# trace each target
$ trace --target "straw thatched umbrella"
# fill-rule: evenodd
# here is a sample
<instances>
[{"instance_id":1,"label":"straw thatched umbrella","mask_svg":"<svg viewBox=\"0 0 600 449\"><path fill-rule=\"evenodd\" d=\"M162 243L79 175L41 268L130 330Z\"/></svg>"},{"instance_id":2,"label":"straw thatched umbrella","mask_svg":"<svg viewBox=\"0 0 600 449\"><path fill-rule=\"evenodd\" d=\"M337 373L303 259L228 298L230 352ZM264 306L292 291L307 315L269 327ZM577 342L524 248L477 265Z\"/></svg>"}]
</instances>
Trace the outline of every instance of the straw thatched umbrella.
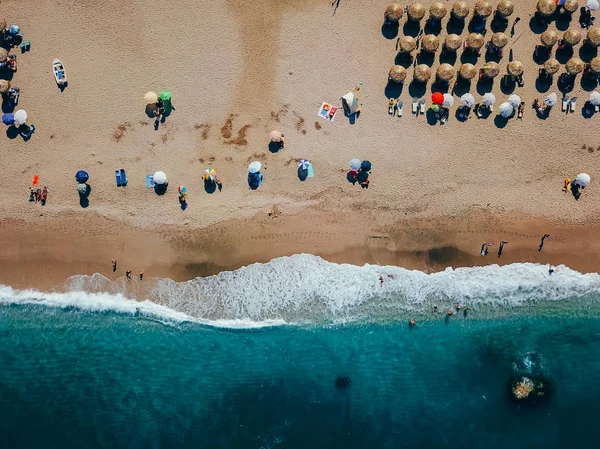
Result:
<instances>
[{"instance_id":1,"label":"straw thatched umbrella","mask_svg":"<svg viewBox=\"0 0 600 449\"><path fill-rule=\"evenodd\" d=\"M580 31L576 29L568 29L563 35L563 44L572 45L570 46L576 45L581 41L582 37L582 35Z\"/></svg>"},{"instance_id":2,"label":"straw thatched umbrella","mask_svg":"<svg viewBox=\"0 0 600 449\"><path fill-rule=\"evenodd\" d=\"M492 5L488 2L484 0L478 0L474 7L474 14L481 17L487 17L492 14L493 10L493 9Z\"/></svg>"},{"instance_id":3,"label":"straw thatched umbrella","mask_svg":"<svg viewBox=\"0 0 600 449\"><path fill-rule=\"evenodd\" d=\"M478 33L472 33L468 35L466 42L467 47L472 50L479 51L484 44L485 42L483 35L482 35Z\"/></svg>"},{"instance_id":4,"label":"straw thatched umbrella","mask_svg":"<svg viewBox=\"0 0 600 449\"><path fill-rule=\"evenodd\" d=\"M403 10L402 6L396 3L390 3L387 7L384 14L384 19L388 22L398 22L402 18L403 14Z\"/></svg>"},{"instance_id":5,"label":"straw thatched umbrella","mask_svg":"<svg viewBox=\"0 0 600 449\"><path fill-rule=\"evenodd\" d=\"M416 21L420 21L425 15L426 11L424 6L419 3L412 3L408 8L408 16L411 20Z\"/></svg>"},{"instance_id":6,"label":"straw thatched umbrella","mask_svg":"<svg viewBox=\"0 0 600 449\"><path fill-rule=\"evenodd\" d=\"M542 45L547 46L545 47L550 47L554 46L557 42L559 38L559 33L554 30L550 30L550 29L545 31L541 34L540 38Z\"/></svg>"},{"instance_id":7,"label":"straw thatched umbrella","mask_svg":"<svg viewBox=\"0 0 600 449\"><path fill-rule=\"evenodd\" d=\"M497 76L500 72L500 67L496 62L490 61L485 64L482 69L483 75L489 78L493 78Z\"/></svg>"},{"instance_id":8,"label":"straw thatched umbrella","mask_svg":"<svg viewBox=\"0 0 600 449\"><path fill-rule=\"evenodd\" d=\"M552 75L556 73L560 70L560 64L558 60L553 58L549 58L544 64L544 69L548 75Z\"/></svg>"},{"instance_id":9,"label":"straw thatched umbrella","mask_svg":"<svg viewBox=\"0 0 600 449\"><path fill-rule=\"evenodd\" d=\"M566 72L570 75L575 75L581 72L585 69L585 63L580 59L575 57L570 59L569 59L566 64Z\"/></svg>"},{"instance_id":10,"label":"straw thatched umbrella","mask_svg":"<svg viewBox=\"0 0 600 449\"><path fill-rule=\"evenodd\" d=\"M556 10L556 5L555 0L539 0L537 5L537 9L538 13L542 15L547 17L553 15Z\"/></svg>"},{"instance_id":11,"label":"straw thatched umbrella","mask_svg":"<svg viewBox=\"0 0 600 449\"><path fill-rule=\"evenodd\" d=\"M586 38L586 43L594 47L599 47L600 45L600 28L596 27L592 27L588 32Z\"/></svg>"},{"instance_id":12,"label":"straw thatched umbrella","mask_svg":"<svg viewBox=\"0 0 600 449\"><path fill-rule=\"evenodd\" d=\"M499 16L504 17L509 17L514 11L514 6L511 0L501 0L497 6L497 12Z\"/></svg>"},{"instance_id":13,"label":"straw thatched umbrella","mask_svg":"<svg viewBox=\"0 0 600 449\"><path fill-rule=\"evenodd\" d=\"M7 23L5 19L1 19L0 22L0 33L3 33L4 31L7 27Z\"/></svg>"},{"instance_id":14,"label":"straw thatched umbrella","mask_svg":"<svg viewBox=\"0 0 600 449\"><path fill-rule=\"evenodd\" d=\"M400 50L400 51L409 53L409 52L413 51L416 47L416 39L410 36L403 36L400 40L399 44Z\"/></svg>"},{"instance_id":15,"label":"straw thatched umbrella","mask_svg":"<svg viewBox=\"0 0 600 449\"><path fill-rule=\"evenodd\" d=\"M524 66L521 62L517 61L512 61L508 63L507 68L508 74L512 76L519 76L523 74L524 70Z\"/></svg>"},{"instance_id":16,"label":"straw thatched umbrella","mask_svg":"<svg viewBox=\"0 0 600 449\"><path fill-rule=\"evenodd\" d=\"M491 39L492 44L496 47L498 48L502 48L506 46L508 42L508 37L505 33L501 32L497 32L499 33L494 33Z\"/></svg>"},{"instance_id":17,"label":"straw thatched umbrella","mask_svg":"<svg viewBox=\"0 0 600 449\"><path fill-rule=\"evenodd\" d=\"M0 61L3 61L7 59L8 55L8 50L2 47L0 47Z\"/></svg>"},{"instance_id":18,"label":"straw thatched umbrella","mask_svg":"<svg viewBox=\"0 0 600 449\"><path fill-rule=\"evenodd\" d=\"M472 79L476 76L478 72L476 68L473 64L467 63L461 65L459 72L461 78L468 80Z\"/></svg>"},{"instance_id":19,"label":"straw thatched umbrella","mask_svg":"<svg viewBox=\"0 0 600 449\"><path fill-rule=\"evenodd\" d=\"M447 9L445 5L440 2L436 2L431 5L430 10L430 16L434 18L435 19L441 20L447 13Z\"/></svg>"},{"instance_id":20,"label":"straw thatched umbrella","mask_svg":"<svg viewBox=\"0 0 600 449\"><path fill-rule=\"evenodd\" d=\"M459 49L462 44L462 39L456 34L450 34L446 37L444 45L447 50L451 51L455 51Z\"/></svg>"},{"instance_id":21,"label":"straw thatched umbrella","mask_svg":"<svg viewBox=\"0 0 600 449\"><path fill-rule=\"evenodd\" d=\"M7 92L10 87L10 83L8 80L0 79L0 93L2 93Z\"/></svg>"},{"instance_id":22,"label":"straw thatched umbrella","mask_svg":"<svg viewBox=\"0 0 600 449\"><path fill-rule=\"evenodd\" d=\"M438 37L434 35L430 34L429 35L425 35L422 40L422 45L421 43L423 50L434 53L439 47L440 42Z\"/></svg>"},{"instance_id":23,"label":"straw thatched umbrella","mask_svg":"<svg viewBox=\"0 0 600 449\"><path fill-rule=\"evenodd\" d=\"M566 12L572 13L576 12L579 8L579 1L577 0L566 0L566 1L563 5L564 8Z\"/></svg>"},{"instance_id":24,"label":"straw thatched umbrella","mask_svg":"<svg viewBox=\"0 0 600 449\"><path fill-rule=\"evenodd\" d=\"M470 11L470 8L466 2L462 1L459 1L454 3L451 11L453 16L458 19L463 19L467 17Z\"/></svg>"},{"instance_id":25,"label":"straw thatched umbrella","mask_svg":"<svg viewBox=\"0 0 600 449\"><path fill-rule=\"evenodd\" d=\"M596 57L592 58L589 64L590 69L592 73L596 74L600 74L600 57Z\"/></svg>"},{"instance_id":26,"label":"straw thatched umbrella","mask_svg":"<svg viewBox=\"0 0 600 449\"><path fill-rule=\"evenodd\" d=\"M391 81L397 83L402 83L405 79L407 74L406 69L402 66L398 65L394 65L390 70L389 75L389 81Z\"/></svg>"},{"instance_id":27,"label":"straw thatched umbrella","mask_svg":"<svg viewBox=\"0 0 600 449\"><path fill-rule=\"evenodd\" d=\"M448 81L455 77L455 70L452 65L451 65L447 63L442 63L438 68L436 74L437 78L440 80L444 81Z\"/></svg>"},{"instance_id":28,"label":"straw thatched umbrella","mask_svg":"<svg viewBox=\"0 0 600 449\"><path fill-rule=\"evenodd\" d=\"M431 71L430 67L425 64L420 64L415 67L414 72L414 79L420 82L425 82L429 80L431 76Z\"/></svg>"}]
</instances>

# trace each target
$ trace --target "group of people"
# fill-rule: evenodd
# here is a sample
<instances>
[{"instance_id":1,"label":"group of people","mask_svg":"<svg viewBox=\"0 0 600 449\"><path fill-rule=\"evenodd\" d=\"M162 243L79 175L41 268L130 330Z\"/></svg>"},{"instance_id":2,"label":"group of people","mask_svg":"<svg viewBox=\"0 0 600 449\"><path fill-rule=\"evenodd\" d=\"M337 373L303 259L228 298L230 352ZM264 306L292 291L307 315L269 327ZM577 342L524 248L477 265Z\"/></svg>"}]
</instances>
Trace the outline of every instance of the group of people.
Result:
<instances>
[{"instance_id":1,"label":"group of people","mask_svg":"<svg viewBox=\"0 0 600 449\"><path fill-rule=\"evenodd\" d=\"M47 197L49 190L46 185L42 189L31 187L29 189L29 202L37 203L41 203L42 206L46 204L47 198Z\"/></svg>"},{"instance_id":2,"label":"group of people","mask_svg":"<svg viewBox=\"0 0 600 449\"><path fill-rule=\"evenodd\" d=\"M354 165L352 162L356 161L354 159L351 163L351 169L348 174L348 181L355 185L358 182L361 187L365 189L369 188L369 177L371 170L371 162L366 160L361 162L360 166Z\"/></svg>"},{"instance_id":3,"label":"group of people","mask_svg":"<svg viewBox=\"0 0 600 449\"><path fill-rule=\"evenodd\" d=\"M113 273L117 271L117 260L113 259L111 259L112 269ZM130 270L126 270L126 279L131 281L132 277L132 271ZM143 282L144 273L145 272L141 271L139 273L139 280Z\"/></svg>"}]
</instances>

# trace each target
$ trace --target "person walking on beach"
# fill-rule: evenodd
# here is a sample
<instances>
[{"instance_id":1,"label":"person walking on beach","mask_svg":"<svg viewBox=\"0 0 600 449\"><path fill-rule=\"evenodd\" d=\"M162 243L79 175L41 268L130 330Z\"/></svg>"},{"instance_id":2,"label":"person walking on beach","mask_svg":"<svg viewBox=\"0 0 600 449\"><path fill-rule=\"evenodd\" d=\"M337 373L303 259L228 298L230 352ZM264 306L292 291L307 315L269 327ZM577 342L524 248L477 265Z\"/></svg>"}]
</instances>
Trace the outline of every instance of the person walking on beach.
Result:
<instances>
[{"instance_id":1,"label":"person walking on beach","mask_svg":"<svg viewBox=\"0 0 600 449\"><path fill-rule=\"evenodd\" d=\"M126 271L126 278L129 280L131 280L131 271L129 270L130 271Z\"/></svg>"},{"instance_id":2,"label":"person walking on beach","mask_svg":"<svg viewBox=\"0 0 600 449\"><path fill-rule=\"evenodd\" d=\"M538 251L541 252L542 248L543 248L545 239L551 236L548 234L544 234L542 238L539 246Z\"/></svg>"},{"instance_id":3,"label":"person walking on beach","mask_svg":"<svg viewBox=\"0 0 600 449\"><path fill-rule=\"evenodd\" d=\"M114 258L112 259L111 260L113 272L116 272L117 268L117 262Z\"/></svg>"},{"instance_id":4,"label":"person walking on beach","mask_svg":"<svg viewBox=\"0 0 600 449\"><path fill-rule=\"evenodd\" d=\"M507 241L501 241L500 244L498 252L498 258L500 258L501 257L504 245L508 243Z\"/></svg>"},{"instance_id":5,"label":"person walking on beach","mask_svg":"<svg viewBox=\"0 0 600 449\"><path fill-rule=\"evenodd\" d=\"M139 280L142 281L143 279L144 274L142 270L139 274Z\"/></svg>"},{"instance_id":6,"label":"person walking on beach","mask_svg":"<svg viewBox=\"0 0 600 449\"><path fill-rule=\"evenodd\" d=\"M482 245L480 253L480 256L486 256L488 253L489 248L491 245L490 243L486 242L485 241Z\"/></svg>"}]
</instances>

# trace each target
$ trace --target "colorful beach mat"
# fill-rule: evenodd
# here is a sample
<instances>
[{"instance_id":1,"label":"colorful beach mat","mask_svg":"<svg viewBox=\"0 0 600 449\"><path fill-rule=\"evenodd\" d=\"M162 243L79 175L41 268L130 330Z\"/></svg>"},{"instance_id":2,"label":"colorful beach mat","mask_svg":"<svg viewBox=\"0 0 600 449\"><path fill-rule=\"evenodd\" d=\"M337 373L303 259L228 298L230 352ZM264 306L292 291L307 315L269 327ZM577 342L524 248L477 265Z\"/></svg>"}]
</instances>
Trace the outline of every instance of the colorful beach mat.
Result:
<instances>
[{"instance_id":1,"label":"colorful beach mat","mask_svg":"<svg viewBox=\"0 0 600 449\"><path fill-rule=\"evenodd\" d=\"M324 102L323 102L319 110L317 115L320 117L325 119L329 121L333 121L337 112L338 108L328 103Z\"/></svg>"}]
</instances>

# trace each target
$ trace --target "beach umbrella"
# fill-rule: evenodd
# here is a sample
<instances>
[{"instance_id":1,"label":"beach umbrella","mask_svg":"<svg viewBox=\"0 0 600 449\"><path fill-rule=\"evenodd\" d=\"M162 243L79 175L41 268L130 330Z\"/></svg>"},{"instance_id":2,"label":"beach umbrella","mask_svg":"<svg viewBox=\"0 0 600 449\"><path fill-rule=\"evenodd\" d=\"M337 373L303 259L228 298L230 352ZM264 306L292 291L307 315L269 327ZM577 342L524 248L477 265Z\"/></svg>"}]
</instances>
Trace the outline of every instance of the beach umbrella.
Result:
<instances>
[{"instance_id":1,"label":"beach umbrella","mask_svg":"<svg viewBox=\"0 0 600 449\"><path fill-rule=\"evenodd\" d=\"M0 32L4 32L7 26L7 23L5 19L0 19Z\"/></svg>"},{"instance_id":2,"label":"beach umbrella","mask_svg":"<svg viewBox=\"0 0 600 449\"><path fill-rule=\"evenodd\" d=\"M172 96L172 94L170 91L164 90L159 93L159 98L164 101L168 101L171 100Z\"/></svg>"},{"instance_id":3,"label":"beach umbrella","mask_svg":"<svg viewBox=\"0 0 600 449\"><path fill-rule=\"evenodd\" d=\"M558 97L556 93L550 93L550 94L546 96L543 100L543 103L547 106L552 107L557 103L558 99Z\"/></svg>"},{"instance_id":4,"label":"beach umbrella","mask_svg":"<svg viewBox=\"0 0 600 449\"><path fill-rule=\"evenodd\" d=\"M579 6L579 0L566 0L562 5L567 12L572 13L576 12L578 10Z\"/></svg>"},{"instance_id":5,"label":"beach umbrella","mask_svg":"<svg viewBox=\"0 0 600 449\"><path fill-rule=\"evenodd\" d=\"M7 92L10 87L10 83L8 80L0 79L0 93L4 93Z\"/></svg>"},{"instance_id":6,"label":"beach umbrella","mask_svg":"<svg viewBox=\"0 0 600 449\"><path fill-rule=\"evenodd\" d=\"M488 2L483 0L478 0L480 1L477 1L474 7L474 15L476 15L482 17L487 17L492 14L493 10L493 9L492 5Z\"/></svg>"},{"instance_id":7,"label":"beach umbrella","mask_svg":"<svg viewBox=\"0 0 600 449\"><path fill-rule=\"evenodd\" d=\"M2 123L8 126L14 125L15 121L14 116L12 113L6 113L2 115Z\"/></svg>"},{"instance_id":8,"label":"beach umbrella","mask_svg":"<svg viewBox=\"0 0 600 449\"><path fill-rule=\"evenodd\" d=\"M580 42L582 38L582 34L579 30L570 28L563 34L563 44L567 44L572 46L576 45Z\"/></svg>"},{"instance_id":9,"label":"beach umbrella","mask_svg":"<svg viewBox=\"0 0 600 449\"><path fill-rule=\"evenodd\" d=\"M500 72L500 67L496 62L492 61L485 63L484 65L482 71L483 69L483 75L489 78L493 78L497 76Z\"/></svg>"},{"instance_id":10,"label":"beach umbrella","mask_svg":"<svg viewBox=\"0 0 600 449\"><path fill-rule=\"evenodd\" d=\"M75 176L75 180L79 183L83 183L87 182L89 178L89 174L87 172L83 170L79 170L76 174Z\"/></svg>"},{"instance_id":11,"label":"beach umbrella","mask_svg":"<svg viewBox=\"0 0 600 449\"><path fill-rule=\"evenodd\" d=\"M281 142L283 137L282 133L276 130L275 130L270 133L270 141L275 142Z\"/></svg>"},{"instance_id":12,"label":"beach umbrella","mask_svg":"<svg viewBox=\"0 0 600 449\"><path fill-rule=\"evenodd\" d=\"M497 48L501 48L505 47L508 43L508 37L505 33L501 32L499 32L493 34L491 40L492 44Z\"/></svg>"},{"instance_id":13,"label":"beach umbrella","mask_svg":"<svg viewBox=\"0 0 600 449\"><path fill-rule=\"evenodd\" d=\"M398 65L394 65L390 70L388 78L390 81L398 83L402 83L405 79L407 74L406 69L402 66Z\"/></svg>"},{"instance_id":14,"label":"beach umbrella","mask_svg":"<svg viewBox=\"0 0 600 449\"><path fill-rule=\"evenodd\" d=\"M463 19L468 16L469 12L470 12L470 8L466 2L462 1L458 1L453 4L452 11L451 11L453 16L459 19Z\"/></svg>"},{"instance_id":15,"label":"beach umbrella","mask_svg":"<svg viewBox=\"0 0 600 449\"><path fill-rule=\"evenodd\" d=\"M475 99L473 95L469 93L464 93L460 98L461 104L469 108L473 107L474 103L475 103Z\"/></svg>"},{"instance_id":16,"label":"beach umbrella","mask_svg":"<svg viewBox=\"0 0 600 449\"><path fill-rule=\"evenodd\" d=\"M512 76L519 76L523 74L524 70L524 66L521 62L517 61L512 61L508 63L507 68L508 73Z\"/></svg>"},{"instance_id":17,"label":"beach umbrella","mask_svg":"<svg viewBox=\"0 0 600 449\"><path fill-rule=\"evenodd\" d=\"M1 62L7 59L9 54L8 50L2 47L0 47L0 62Z\"/></svg>"},{"instance_id":18,"label":"beach umbrella","mask_svg":"<svg viewBox=\"0 0 600 449\"><path fill-rule=\"evenodd\" d=\"M496 99L495 95L492 93L487 93L483 95L482 100L482 104L489 107L490 106L491 106L495 103Z\"/></svg>"},{"instance_id":19,"label":"beach umbrella","mask_svg":"<svg viewBox=\"0 0 600 449\"><path fill-rule=\"evenodd\" d=\"M460 73L461 78L468 80L472 79L476 76L478 72L476 68L473 64L469 63L466 63L461 65L459 73Z\"/></svg>"},{"instance_id":20,"label":"beach umbrella","mask_svg":"<svg viewBox=\"0 0 600 449\"><path fill-rule=\"evenodd\" d=\"M27 114L25 110L19 109L14 114L14 116L15 124L20 126L21 125L25 124L27 120Z\"/></svg>"},{"instance_id":21,"label":"beach umbrella","mask_svg":"<svg viewBox=\"0 0 600 449\"><path fill-rule=\"evenodd\" d=\"M586 39L586 43L594 47L599 47L600 45L600 28L596 27L592 27L594 28L590 28L587 34Z\"/></svg>"},{"instance_id":22,"label":"beach umbrella","mask_svg":"<svg viewBox=\"0 0 600 449\"><path fill-rule=\"evenodd\" d=\"M460 36L456 34L449 34L446 38L444 44L445 48L450 51L454 51L458 50L461 46L462 44L462 40Z\"/></svg>"},{"instance_id":23,"label":"beach umbrella","mask_svg":"<svg viewBox=\"0 0 600 449\"><path fill-rule=\"evenodd\" d=\"M165 173L161 171L158 171L154 173L153 180L156 185L162 185L166 183L167 182L167 178Z\"/></svg>"},{"instance_id":24,"label":"beach umbrella","mask_svg":"<svg viewBox=\"0 0 600 449\"><path fill-rule=\"evenodd\" d=\"M484 38L481 34L477 33L472 33L468 35L466 42L467 47L472 50L479 51L484 44L485 42Z\"/></svg>"},{"instance_id":25,"label":"beach umbrella","mask_svg":"<svg viewBox=\"0 0 600 449\"><path fill-rule=\"evenodd\" d=\"M444 95L440 92L434 92L432 95L432 103L435 104L442 104L444 100Z\"/></svg>"},{"instance_id":26,"label":"beach umbrella","mask_svg":"<svg viewBox=\"0 0 600 449\"><path fill-rule=\"evenodd\" d=\"M600 2L597 0L588 0L586 5L589 10L594 11L600 8Z\"/></svg>"},{"instance_id":27,"label":"beach umbrella","mask_svg":"<svg viewBox=\"0 0 600 449\"><path fill-rule=\"evenodd\" d=\"M585 173L579 173L575 179L575 180L578 184L584 187L588 185L591 181L591 176Z\"/></svg>"},{"instance_id":28,"label":"beach umbrella","mask_svg":"<svg viewBox=\"0 0 600 449\"><path fill-rule=\"evenodd\" d=\"M359 169L361 165L361 161L359 159L355 158L350 161L350 166L351 170L357 170Z\"/></svg>"},{"instance_id":29,"label":"beach umbrella","mask_svg":"<svg viewBox=\"0 0 600 449\"><path fill-rule=\"evenodd\" d=\"M507 102L510 103L514 108L518 108L518 107L521 103L521 97L516 94L512 94L508 97Z\"/></svg>"},{"instance_id":30,"label":"beach umbrella","mask_svg":"<svg viewBox=\"0 0 600 449\"><path fill-rule=\"evenodd\" d=\"M156 103L158 99L158 95L154 92L147 92L144 96L144 100L146 103L147 104L152 104Z\"/></svg>"},{"instance_id":31,"label":"beach umbrella","mask_svg":"<svg viewBox=\"0 0 600 449\"><path fill-rule=\"evenodd\" d=\"M500 115L505 118L509 118L514 112L514 108L512 104L507 102L500 104L499 111Z\"/></svg>"},{"instance_id":32,"label":"beach umbrella","mask_svg":"<svg viewBox=\"0 0 600 449\"><path fill-rule=\"evenodd\" d=\"M594 91L590 93L590 95L589 100L592 105L596 106L600 105L600 92L596 91Z\"/></svg>"},{"instance_id":33,"label":"beach umbrella","mask_svg":"<svg viewBox=\"0 0 600 449\"><path fill-rule=\"evenodd\" d=\"M455 77L455 70L452 65L451 65L447 63L443 63L438 66L438 68L436 74L438 79L444 81L448 81Z\"/></svg>"},{"instance_id":34,"label":"beach umbrella","mask_svg":"<svg viewBox=\"0 0 600 449\"><path fill-rule=\"evenodd\" d=\"M424 36L421 43L423 50L430 52L434 52L438 49L440 42L438 37L434 35L430 34Z\"/></svg>"},{"instance_id":35,"label":"beach umbrella","mask_svg":"<svg viewBox=\"0 0 600 449\"><path fill-rule=\"evenodd\" d=\"M371 165L370 161L366 160L362 161L360 169L367 172L371 170Z\"/></svg>"},{"instance_id":36,"label":"beach umbrella","mask_svg":"<svg viewBox=\"0 0 600 449\"><path fill-rule=\"evenodd\" d=\"M302 170L306 170L309 168L310 164L309 160L305 159L302 159L299 163L298 168Z\"/></svg>"},{"instance_id":37,"label":"beach umbrella","mask_svg":"<svg viewBox=\"0 0 600 449\"><path fill-rule=\"evenodd\" d=\"M184 186L180 185L179 187L178 185L178 193L182 196L186 196L187 194L187 188Z\"/></svg>"},{"instance_id":38,"label":"beach umbrella","mask_svg":"<svg viewBox=\"0 0 600 449\"><path fill-rule=\"evenodd\" d=\"M501 0L497 6L497 10L498 14L502 17L509 17L514 11L514 6L511 0Z\"/></svg>"},{"instance_id":39,"label":"beach umbrella","mask_svg":"<svg viewBox=\"0 0 600 449\"><path fill-rule=\"evenodd\" d=\"M9 33L9 34L13 35L17 35L18 34L20 30L19 26L15 24L11 24L8 29Z\"/></svg>"},{"instance_id":40,"label":"beach umbrella","mask_svg":"<svg viewBox=\"0 0 600 449\"><path fill-rule=\"evenodd\" d=\"M425 82L429 80L431 76L431 71L430 67L425 64L420 64L415 67L414 72L414 77L417 81L421 82Z\"/></svg>"},{"instance_id":41,"label":"beach umbrella","mask_svg":"<svg viewBox=\"0 0 600 449\"><path fill-rule=\"evenodd\" d=\"M552 75L556 73L560 70L560 65L559 61L553 58L547 60L544 64L544 68L546 72L548 75Z\"/></svg>"},{"instance_id":42,"label":"beach umbrella","mask_svg":"<svg viewBox=\"0 0 600 449\"><path fill-rule=\"evenodd\" d=\"M400 51L406 52L408 53L412 51L416 48L416 39L410 36L403 36L400 40L399 45Z\"/></svg>"},{"instance_id":43,"label":"beach umbrella","mask_svg":"<svg viewBox=\"0 0 600 449\"><path fill-rule=\"evenodd\" d=\"M408 16L409 18L414 21L420 21L425 15L426 11L424 7L424 6L419 3L412 3L412 4L408 6L408 12L407 10Z\"/></svg>"},{"instance_id":44,"label":"beach umbrella","mask_svg":"<svg viewBox=\"0 0 600 449\"><path fill-rule=\"evenodd\" d=\"M570 59L569 59L566 64L566 70L569 75L575 75L581 72L585 69L585 63L580 59L575 57Z\"/></svg>"},{"instance_id":45,"label":"beach umbrella","mask_svg":"<svg viewBox=\"0 0 600 449\"><path fill-rule=\"evenodd\" d=\"M437 113L438 112L440 111L440 105L435 104L431 106L431 110Z\"/></svg>"},{"instance_id":46,"label":"beach umbrella","mask_svg":"<svg viewBox=\"0 0 600 449\"><path fill-rule=\"evenodd\" d=\"M213 168L209 168L204 171L204 179L207 180L214 181L214 180L216 176L216 172Z\"/></svg>"},{"instance_id":47,"label":"beach umbrella","mask_svg":"<svg viewBox=\"0 0 600 449\"><path fill-rule=\"evenodd\" d=\"M589 64L589 67L592 73L593 72L595 74L600 74L600 57L595 57L593 58L592 58Z\"/></svg>"},{"instance_id":48,"label":"beach umbrella","mask_svg":"<svg viewBox=\"0 0 600 449\"><path fill-rule=\"evenodd\" d=\"M386 8L384 15L385 20L389 22L398 22L402 18L403 14L403 7L396 3L390 3Z\"/></svg>"},{"instance_id":49,"label":"beach umbrella","mask_svg":"<svg viewBox=\"0 0 600 449\"><path fill-rule=\"evenodd\" d=\"M81 194L85 194L87 191L87 185L84 183L78 183L76 188L79 193Z\"/></svg>"},{"instance_id":50,"label":"beach umbrella","mask_svg":"<svg viewBox=\"0 0 600 449\"><path fill-rule=\"evenodd\" d=\"M445 5L440 2L436 2L431 5L430 10L430 16L434 18L439 20L443 18L447 13L447 9Z\"/></svg>"},{"instance_id":51,"label":"beach umbrella","mask_svg":"<svg viewBox=\"0 0 600 449\"><path fill-rule=\"evenodd\" d=\"M554 0L539 0L537 5L537 9L538 13L542 15L547 17L553 15L556 10L556 4Z\"/></svg>"},{"instance_id":52,"label":"beach umbrella","mask_svg":"<svg viewBox=\"0 0 600 449\"><path fill-rule=\"evenodd\" d=\"M554 46L557 42L559 38L559 35L557 31L549 29L545 31L541 34L540 38L542 45L547 46L545 47L550 47Z\"/></svg>"},{"instance_id":53,"label":"beach umbrella","mask_svg":"<svg viewBox=\"0 0 600 449\"><path fill-rule=\"evenodd\" d=\"M261 168L261 163L258 161L254 161L249 164L248 169L249 173L256 173L260 172Z\"/></svg>"},{"instance_id":54,"label":"beach umbrella","mask_svg":"<svg viewBox=\"0 0 600 449\"><path fill-rule=\"evenodd\" d=\"M442 106L446 107L448 108L453 106L454 102L454 98L451 94L445 93L447 94L443 94L443 101Z\"/></svg>"}]
</instances>

